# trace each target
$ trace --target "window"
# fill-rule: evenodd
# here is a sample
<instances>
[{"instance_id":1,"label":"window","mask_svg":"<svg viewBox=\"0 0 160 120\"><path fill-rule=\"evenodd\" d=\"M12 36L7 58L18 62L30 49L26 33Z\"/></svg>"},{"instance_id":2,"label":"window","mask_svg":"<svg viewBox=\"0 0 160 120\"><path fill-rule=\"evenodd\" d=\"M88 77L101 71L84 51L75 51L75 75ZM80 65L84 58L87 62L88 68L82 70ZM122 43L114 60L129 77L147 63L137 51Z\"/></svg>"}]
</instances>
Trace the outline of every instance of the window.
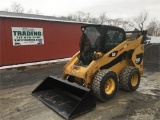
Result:
<instances>
[{"instance_id":1,"label":"window","mask_svg":"<svg viewBox=\"0 0 160 120\"><path fill-rule=\"evenodd\" d=\"M119 43L123 42L123 33L119 31L108 30L106 36L106 43L116 43L114 44Z\"/></svg>"},{"instance_id":2,"label":"window","mask_svg":"<svg viewBox=\"0 0 160 120\"><path fill-rule=\"evenodd\" d=\"M84 32L87 36L89 39L91 46L94 46L97 39L100 35L100 33L97 29L97 28L93 26L90 26L86 28Z\"/></svg>"}]
</instances>

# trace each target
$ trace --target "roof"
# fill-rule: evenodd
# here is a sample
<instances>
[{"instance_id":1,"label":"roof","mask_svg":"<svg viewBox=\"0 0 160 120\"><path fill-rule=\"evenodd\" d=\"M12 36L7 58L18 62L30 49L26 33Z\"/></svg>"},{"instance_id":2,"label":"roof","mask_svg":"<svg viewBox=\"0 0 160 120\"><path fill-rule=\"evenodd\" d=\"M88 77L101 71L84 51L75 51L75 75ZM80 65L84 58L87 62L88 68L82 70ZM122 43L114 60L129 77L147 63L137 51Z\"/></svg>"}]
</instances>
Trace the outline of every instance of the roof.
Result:
<instances>
[{"instance_id":1,"label":"roof","mask_svg":"<svg viewBox=\"0 0 160 120\"><path fill-rule=\"evenodd\" d=\"M107 25L95 24L97 25L92 24L91 26L97 26L102 28L103 29L115 30L119 30L120 31L125 32L123 28L116 26ZM89 26L91 25L87 25L85 26Z\"/></svg>"},{"instance_id":2,"label":"roof","mask_svg":"<svg viewBox=\"0 0 160 120\"><path fill-rule=\"evenodd\" d=\"M19 13L10 12L2 11L0 11L0 17L15 18L29 19L38 20L53 21L63 22L76 23L81 23L83 22L72 21L68 21L57 17L51 16L38 15L34 14ZM90 24L88 23L82 23L85 24Z\"/></svg>"}]
</instances>

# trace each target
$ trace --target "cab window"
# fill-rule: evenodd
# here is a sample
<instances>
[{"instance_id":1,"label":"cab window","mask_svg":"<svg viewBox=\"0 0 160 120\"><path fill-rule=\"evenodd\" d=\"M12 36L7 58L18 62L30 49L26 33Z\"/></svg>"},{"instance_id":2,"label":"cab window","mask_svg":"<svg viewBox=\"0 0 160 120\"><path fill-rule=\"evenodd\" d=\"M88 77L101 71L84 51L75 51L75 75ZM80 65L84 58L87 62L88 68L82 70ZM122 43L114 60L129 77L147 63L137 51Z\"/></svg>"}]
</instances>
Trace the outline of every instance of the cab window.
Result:
<instances>
[{"instance_id":1,"label":"cab window","mask_svg":"<svg viewBox=\"0 0 160 120\"><path fill-rule=\"evenodd\" d=\"M109 30L108 29L106 36L106 43L113 43L117 44L123 42L123 33L119 31Z\"/></svg>"}]
</instances>

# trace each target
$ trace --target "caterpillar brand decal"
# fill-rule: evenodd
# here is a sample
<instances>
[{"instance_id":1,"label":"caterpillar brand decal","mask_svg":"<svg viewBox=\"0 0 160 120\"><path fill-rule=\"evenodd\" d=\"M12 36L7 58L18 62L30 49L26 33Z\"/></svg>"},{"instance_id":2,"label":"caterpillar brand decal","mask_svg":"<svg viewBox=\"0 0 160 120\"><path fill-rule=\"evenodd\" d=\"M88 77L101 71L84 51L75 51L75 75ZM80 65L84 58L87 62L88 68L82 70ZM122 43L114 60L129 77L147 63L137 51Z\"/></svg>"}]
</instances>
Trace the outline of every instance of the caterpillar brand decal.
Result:
<instances>
[{"instance_id":1,"label":"caterpillar brand decal","mask_svg":"<svg viewBox=\"0 0 160 120\"><path fill-rule=\"evenodd\" d=\"M112 52L110 55L109 53L109 57L116 57L116 56L118 52L119 51L116 51Z\"/></svg>"},{"instance_id":2,"label":"caterpillar brand decal","mask_svg":"<svg viewBox=\"0 0 160 120\"><path fill-rule=\"evenodd\" d=\"M135 63L139 65L139 63L140 65L143 60L143 53L139 53L141 54L137 54L136 57Z\"/></svg>"}]
</instances>

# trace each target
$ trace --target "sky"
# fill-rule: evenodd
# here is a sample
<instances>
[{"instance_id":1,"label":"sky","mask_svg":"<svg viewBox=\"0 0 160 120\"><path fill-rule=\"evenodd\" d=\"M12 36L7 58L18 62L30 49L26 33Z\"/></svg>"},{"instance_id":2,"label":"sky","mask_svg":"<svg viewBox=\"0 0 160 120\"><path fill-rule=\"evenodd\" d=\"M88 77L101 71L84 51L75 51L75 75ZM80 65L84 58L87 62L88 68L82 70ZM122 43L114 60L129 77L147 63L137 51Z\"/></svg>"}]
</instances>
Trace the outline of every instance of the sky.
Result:
<instances>
[{"instance_id":1,"label":"sky","mask_svg":"<svg viewBox=\"0 0 160 120\"><path fill-rule=\"evenodd\" d=\"M160 0L0 0L0 10L3 10L7 8L11 8L11 5L15 2L19 3L23 6L25 10L24 12L26 12L30 10L34 10L32 11L38 10L44 15L55 16L59 17L60 16L67 16L67 15L75 13L79 11L82 11L86 13L89 12L92 16L93 17L99 17L100 14L105 13L108 18L121 18L126 19L131 18L138 15L141 12L145 10L146 11L148 11L150 20L151 19L158 19L156 20L160 21Z\"/></svg>"}]
</instances>

